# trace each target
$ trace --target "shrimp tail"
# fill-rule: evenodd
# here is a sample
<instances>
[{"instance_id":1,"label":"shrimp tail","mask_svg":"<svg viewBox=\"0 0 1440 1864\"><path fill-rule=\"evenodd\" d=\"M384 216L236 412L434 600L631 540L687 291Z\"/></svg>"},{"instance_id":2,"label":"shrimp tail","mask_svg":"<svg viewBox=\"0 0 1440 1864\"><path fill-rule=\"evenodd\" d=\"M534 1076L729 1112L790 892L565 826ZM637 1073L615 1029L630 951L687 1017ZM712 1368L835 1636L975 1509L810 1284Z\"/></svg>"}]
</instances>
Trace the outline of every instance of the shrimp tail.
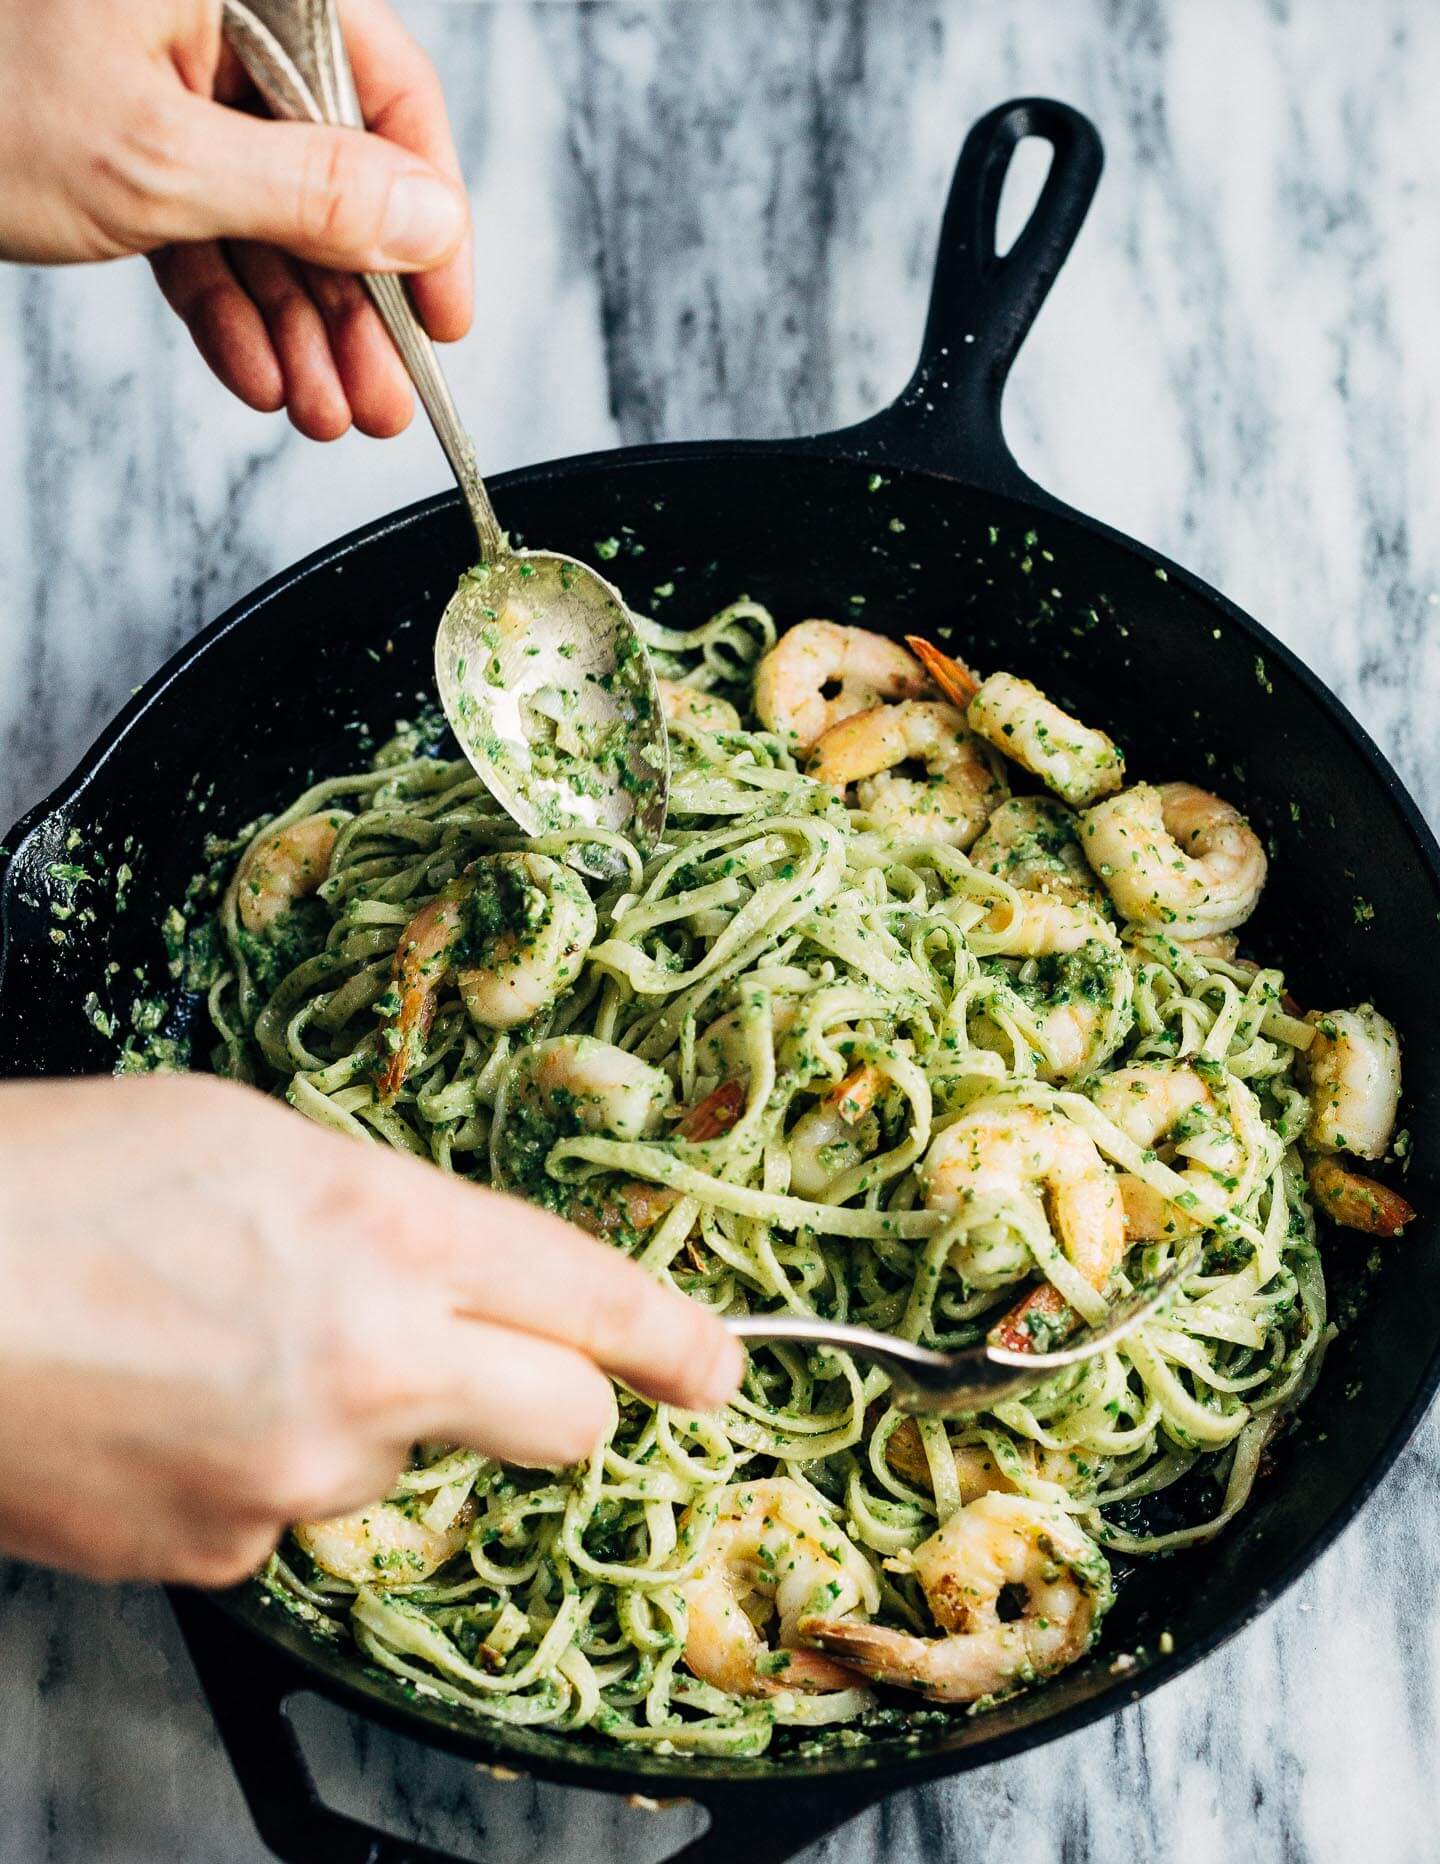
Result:
<instances>
[{"instance_id":1,"label":"shrimp tail","mask_svg":"<svg viewBox=\"0 0 1440 1864\"><path fill-rule=\"evenodd\" d=\"M1034 1287L1009 1309L990 1331L989 1340L992 1345L1014 1352L1031 1353L1051 1350L1077 1329L1080 1318L1051 1283L1045 1282Z\"/></svg>"},{"instance_id":2,"label":"shrimp tail","mask_svg":"<svg viewBox=\"0 0 1440 1864\"><path fill-rule=\"evenodd\" d=\"M962 662L944 653L921 636L906 635L906 644L919 660L935 685L951 703L964 710L978 691L981 683L975 674Z\"/></svg>"},{"instance_id":3,"label":"shrimp tail","mask_svg":"<svg viewBox=\"0 0 1440 1864\"><path fill-rule=\"evenodd\" d=\"M883 1072L872 1064L862 1064L838 1084L829 1098L843 1121L853 1126L869 1111L882 1087L885 1079Z\"/></svg>"},{"instance_id":4,"label":"shrimp tail","mask_svg":"<svg viewBox=\"0 0 1440 1864\"><path fill-rule=\"evenodd\" d=\"M887 1441L885 1455L889 1467L903 1479L919 1486L930 1487L932 1480L928 1459L918 1426L913 1418L907 1417L892 1433Z\"/></svg>"},{"instance_id":5,"label":"shrimp tail","mask_svg":"<svg viewBox=\"0 0 1440 1864\"><path fill-rule=\"evenodd\" d=\"M1338 1225L1370 1234L1393 1238L1401 1235L1408 1224L1414 1221L1417 1213L1402 1196L1377 1180L1349 1170L1329 1156L1316 1161L1309 1174L1309 1186L1320 1207Z\"/></svg>"},{"instance_id":6,"label":"shrimp tail","mask_svg":"<svg viewBox=\"0 0 1440 1864\"><path fill-rule=\"evenodd\" d=\"M394 1102L415 1064L423 1057L427 1040L438 1010L440 988L449 972L451 947L461 931L462 878L442 891L410 920L399 935L392 963L392 985L399 998L398 1006L382 1022L379 1036L387 1057L378 1079L378 1094L383 1106Z\"/></svg>"},{"instance_id":7,"label":"shrimp tail","mask_svg":"<svg viewBox=\"0 0 1440 1864\"><path fill-rule=\"evenodd\" d=\"M636 1180L620 1184L614 1198L606 1202L593 1216L581 1205L572 1218L582 1227L607 1237L627 1228L642 1233L652 1228L679 1201L682 1194L673 1188Z\"/></svg>"},{"instance_id":8,"label":"shrimp tail","mask_svg":"<svg viewBox=\"0 0 1440 1864\"><path fill-rule=\"evenodd\" d=\"M854 1668L812 1649L786 1649L771 1660L776 1666L773 1674L756 1680L763 1684L767 1694L791 1691L807 1694L819 1694L855 1689L864 1685L865 1677Z\"/></svg>"},{"instance_id":9,"label":"shrimp tail","mask_svg":"<svg viewBox=\"0 0 1440 1864\"><path fill-rule=\"evenodd\" d=\"M693 1142L702 1142L722 1136L736 1125L744 1109L746 1098L744 1083L730 1080L718 1087L684 1115L675 1129L676 1137Z\"/></svg>"},{"instance_id":10,"label":"shrimp tail","mask_svg":"<svg viewBox=\"0 0 1440 1864\"><path fill-rule=\"evenodd\" d=\"M416 1060L422 1055L437 1011L438 999L436 992L427 986L411 986L403 991L400 1010L385 1032L385 1040L393 1045L379 1077L377 1091L382 1105L391 1105L400 1092Z\"/></svg>"},{"instance_id":11,"label":"shrimp tail","mask_svg":"<svg viewBox=\"0 0 1440 1864\"><path fill-rule=\"evenodd\" d=\"M936 1659L942 1643L865 1621L833 1620L812 1616L800 1619L796 1633L825 1654L872 1681L913 1691L936 1702L966 1699L938 1674Z\"/></svg>"}]
</instances>

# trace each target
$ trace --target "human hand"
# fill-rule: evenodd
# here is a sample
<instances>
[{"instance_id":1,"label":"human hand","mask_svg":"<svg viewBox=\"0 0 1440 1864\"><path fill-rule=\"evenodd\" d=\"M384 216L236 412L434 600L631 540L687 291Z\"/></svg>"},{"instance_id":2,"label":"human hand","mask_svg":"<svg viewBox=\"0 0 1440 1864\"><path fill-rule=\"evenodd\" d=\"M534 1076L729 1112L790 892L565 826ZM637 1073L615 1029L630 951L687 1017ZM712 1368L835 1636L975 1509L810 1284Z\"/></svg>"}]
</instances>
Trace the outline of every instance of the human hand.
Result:
<instances>
[{"instance_id":1,"label":"human hand","mask_svg":"<svg viewBox=\"0 0 1440 1864\"><path fill-rule=\"evenodd\" d=\"M289 1522L344 1512L388 1493L413 1441L456 1441L515 1462L562 1466L587 1454L614 1414L607 1370L651 1397L702 1409L721 1403L739 1379L741 1351L711 1314L657 1284L626 1258L539 1209L456 1181L421 1163L327 1133L250 1090L202 1076L0 1085L0 1550L103 1578L154 1578L213 1585L235 1582L261 1563Z\"/></svg>"},{"instance_id":2,"label":"human hand","mask_svg":"<svg viewBox=\"0 0 1440 1864\"><path fill-rule=\"evenodd\" d=\"M429 61L381 0L339 0L345 34L369 133L260 119L241 108L254 93L220 35L221 0L18 0L0 0L0 70L6 74L6 102L0 114L0 258L56 264L148 252L162 290L215 374L242 400L263 411L286 407L295 426L314 439L335 439L352 424L377 437L398 433L409 421L413 401L403 367L353 272L412 271L416 309L434 338L454 341L470 327L471 293L467 205L438 80Z\"/></svg>"}]
</instances>

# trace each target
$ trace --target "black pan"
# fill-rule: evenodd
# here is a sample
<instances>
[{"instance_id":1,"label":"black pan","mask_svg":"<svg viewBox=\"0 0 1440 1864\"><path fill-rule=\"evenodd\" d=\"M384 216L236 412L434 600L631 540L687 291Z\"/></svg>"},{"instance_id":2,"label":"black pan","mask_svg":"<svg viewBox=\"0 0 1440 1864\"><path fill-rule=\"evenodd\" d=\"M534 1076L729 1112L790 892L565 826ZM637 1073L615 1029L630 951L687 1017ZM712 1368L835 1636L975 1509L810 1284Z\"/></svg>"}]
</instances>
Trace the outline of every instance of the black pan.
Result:
<instances>
[{"instance_id":1,"label":"black pan","mask_svg":"<svg viewBox=\"0 0 1440 1864\"><path fill-rule=\"evenodd\" d=\"M1347 712L1281 644L1198 579L1044 494L1011 460L998 419L1005 375L1079 229L1101 172L1101 145L1089 122L1060 103L1027 99L995 109L967 138L946 212L930 317L918 372L893 408L841 434L789 442L689 444L594 455L511 474L493 483L501 522L539 543L585 557L612 535L625 546L610 565L639 607L667 582L666 619L695 622L744 589L787 622L818 614L929 634L951 623L968 660L1023 672L1121 741L1136 773L1203 779L1244 803L1274 848L1273 876L1251 930L1254 949L1283 960L1303 1001L1330 1007L1373 995L1407 1034L1407 1122L1416 1137L1407 1193L1423 1213L1440 1207L1440 1010L1434 954L1440 884L1437 844L1381 754ZM260 1832L292 1864L439 1861L439 1854L380 1837L319 1806L285 1714L287 1697L307 1689L469 1758L593 1788L700 1799L713 1811L712 1831L680 1854L688 1860L781 1860L894 1790L1004 1757L1097 1720L1178 1673L1254 1617L1332 1541L1390 1465L1440 1382L1440 1258L1429 1221L1387 1248L1362 1318L1333 1349L1305 1417L1239 1521L1214 1544L1126 1575L1100 1649L1039 1692L906 1739L803 1761L778 1749L760 1762L649 1756L596 1742L498 1728L404 1692L349 1650L324 1647L252 1591L173 1600ZM111 1068L118 1038L96 1028L107 1014L126 1027L136 964L164 977L156 918L185 889L209 830L232 830L322 773L350 767L431 687L433 625L474 543L457 497L428 501L356 533L275 579L200 635L142 690L63 786L15 829L0 901L0 1073L65 1075ZM1027 227L1003 259L993 241L1001 185L1016 143L1031 134L1053 145L1053 166ZM87 853L134 870L119 912L108 881L54 943L56 877L74 830ZM1369 1244L1338 1236L1326 1244L1331 1283L1344 1300ZM167 982L170 1028L180 1029L195 1007Z\"/></svg>"}]
</instances>

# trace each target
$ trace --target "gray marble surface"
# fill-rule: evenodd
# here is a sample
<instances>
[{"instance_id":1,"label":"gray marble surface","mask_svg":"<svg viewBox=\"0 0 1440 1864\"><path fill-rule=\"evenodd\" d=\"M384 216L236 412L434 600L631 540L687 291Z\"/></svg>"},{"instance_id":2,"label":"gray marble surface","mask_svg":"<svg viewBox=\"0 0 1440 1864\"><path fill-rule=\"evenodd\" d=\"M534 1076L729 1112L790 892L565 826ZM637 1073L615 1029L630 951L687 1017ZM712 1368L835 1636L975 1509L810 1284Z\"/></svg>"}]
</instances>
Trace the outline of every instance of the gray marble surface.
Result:
<instances>
[{"instance_id":1,"label":"gray marble surface","mask_svg":"<svg viewBox=\"0 0 1440 1864\"><path fill-rule=\"evenodd\" d=\"M880 404L903 381L917 340L938 213L964 127L1000 97L1035 90L1073 100L1102 127L1108 174L1083 239L1016 371L1007 419L1021 463L1061 495L1191 564L1297 647L1367 723L1434 817L1440 806L1433 720L1440 693L1440 357L1440 139L1434 133L1440 14L1427 0L992 0L676 0L671 4L411 4L402 9L442 61L486 251L522 253L499 279L481 261L480 330L450 365L490 468L636 439L780 433L840 424ZM128 694L177 644L260 578L350 526L443 485L441 458L421 428L387 445L350 438L326 452L227 401L186 346L139 263L88 272L0 274L0 734L0 823L43 794ZM1217 1656L1141 1706L1040 1753L902 1798L819 1846L815 1859L1034 1859L1435 1859L1440 1632L1435 1559L1440 1427L1432 1418L1354 1528L1278 1606ZM17 1567L0 1568L0 1856L12 1864L262 1859L164 1604L147 1589L102 1590ZM648 1815L587 1795L494 1781L324 1711L306 1717L309 1745L334 1801L463 1853L647 1863L699 1828L691 1810Z\"/></svg>"}]
</instances>

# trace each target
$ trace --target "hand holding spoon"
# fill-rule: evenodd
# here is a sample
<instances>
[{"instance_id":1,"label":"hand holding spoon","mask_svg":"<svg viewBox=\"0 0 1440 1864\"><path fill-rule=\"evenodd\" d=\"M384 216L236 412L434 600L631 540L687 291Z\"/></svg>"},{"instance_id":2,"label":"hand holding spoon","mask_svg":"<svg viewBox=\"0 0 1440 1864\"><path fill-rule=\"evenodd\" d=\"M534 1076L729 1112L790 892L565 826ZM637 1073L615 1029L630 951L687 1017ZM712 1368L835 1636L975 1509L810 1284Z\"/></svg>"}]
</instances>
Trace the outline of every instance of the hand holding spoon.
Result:
<instances>
[{"instance_id":1,"label":"hand holding spoon","mask_svg":"<svg viewBox=\"0 0 1440 1864\"><path fill-rule=\"evenodd\" d=\"M491 793L528 836L581 826L623 833L645 853L659 842L668 807L669 761L664 720L652 665L620 593L591 567L560 553L512 549L498 522L433 346L417 318L399 276L365 274L364 284L407 369L460 487L477 532L479 555L445 610L437 636L435 662L441 705L462 749ZM224 0L224 28L232 47L275 115L363 129L363 119L333 0ZM572 856L586 871L609 878L615 858L601 843L581 843Z\"/></svg>"}]
</instances>

